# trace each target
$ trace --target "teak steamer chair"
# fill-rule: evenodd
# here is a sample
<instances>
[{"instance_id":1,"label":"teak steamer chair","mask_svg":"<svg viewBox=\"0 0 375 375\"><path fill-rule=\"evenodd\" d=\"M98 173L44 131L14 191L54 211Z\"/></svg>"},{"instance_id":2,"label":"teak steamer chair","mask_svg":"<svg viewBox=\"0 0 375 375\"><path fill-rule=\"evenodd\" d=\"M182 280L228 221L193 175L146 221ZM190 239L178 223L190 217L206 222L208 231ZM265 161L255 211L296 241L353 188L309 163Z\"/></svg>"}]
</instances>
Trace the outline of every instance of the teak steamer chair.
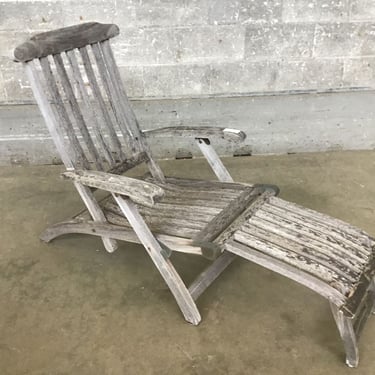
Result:
<instances>
[{"instance_id":1,"label":"teak steamer chair","mask_svg":"<svg viewBox=\"0 0 375 375\"><path fill-rule=\"evenodd\" d=\"M245 138L244 132L231 129L208 127L173 127L142 131L132 110L119 74L110 45L109 39L119 34L118 26L112 24L86 23L36 35L15 49L15 60L23 62L37 103L67 171L62 175L72 181L87 208L84 212L68 220L49 227L41 236L46 243L63 234L80 233L100 236L107 251L112 253L117 247L116 239L142 244L172 292L186 320L196 326L201 320L195 301L237 255L283 275L313 290L328 299L346 351L346 363L352 367L357 366L359 357L357 344L360 333L374 305L374 239L361 230L341 221L276 197L278 190L272 186L235 183L211 146L211 140L219 137L238 142ZM220 182L166 178L147 146L148 137L189 137L195 140ZM169 258L172 251L199 254L215 260L187 289ZM150 175L141 179L128 178L121 174L142 163L147 163ZM93 193L97 188L111 193L106 199L98 201Z\"/></svg>"}]
</instances>

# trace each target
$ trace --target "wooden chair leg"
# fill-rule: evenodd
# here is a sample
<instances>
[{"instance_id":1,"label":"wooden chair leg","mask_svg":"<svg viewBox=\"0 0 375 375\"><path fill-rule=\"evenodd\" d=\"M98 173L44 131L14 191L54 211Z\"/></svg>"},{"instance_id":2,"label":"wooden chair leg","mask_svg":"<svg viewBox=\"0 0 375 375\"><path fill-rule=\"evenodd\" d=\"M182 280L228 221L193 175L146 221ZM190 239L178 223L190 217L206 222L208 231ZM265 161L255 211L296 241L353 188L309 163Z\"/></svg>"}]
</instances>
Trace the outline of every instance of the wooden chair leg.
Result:
<instances>
[{"instance_id":1,"label":"wooden chair leg","mask_svg":"<svg viewBox=\"0 0 375 375\"><path fill-rule=\"evenodd\" d=\"M338 307L332 303L330 303L331 309L338 329L341 337L343 341L346 354L346 364L350 367L357 367L359 360L359 354L357 342L357 338L354 329L353 324L353 320L345 316L342 311L340 311Z\"/></svg>"},{"instance_id":2,"label":"wooden chair leg","mask_svg":"<svg viewBox=\"0 0 375 375\"><path fill-rule=\"evenodd\" d=\"M106 222L106 218L104 214L96 200L90 188L81 184L77 182L73 182L82 199L86 205L87 208L94 221L101 222ZM111 253L115 251L118 247L117 241L111 238L106 237L102 237L103 244L106 250Z\"/></svg>"},{"instance_id":3,"label":"wooden chair leg","mask_svg":"<svg viewBox=\"0 0 375 375\"><path fill-rule=\"evenodd\" d=\"M129 222L157 268L164 279L175 298L184 316L185 320L194 325L198 325L201 320L201 317L193 298L169 259L165 256L163 256L163 250L158 241L157 241L139 213L137 208L131 200L116 194L113 194L114 198L123 212Z\"/></svg>"}]
</instances>

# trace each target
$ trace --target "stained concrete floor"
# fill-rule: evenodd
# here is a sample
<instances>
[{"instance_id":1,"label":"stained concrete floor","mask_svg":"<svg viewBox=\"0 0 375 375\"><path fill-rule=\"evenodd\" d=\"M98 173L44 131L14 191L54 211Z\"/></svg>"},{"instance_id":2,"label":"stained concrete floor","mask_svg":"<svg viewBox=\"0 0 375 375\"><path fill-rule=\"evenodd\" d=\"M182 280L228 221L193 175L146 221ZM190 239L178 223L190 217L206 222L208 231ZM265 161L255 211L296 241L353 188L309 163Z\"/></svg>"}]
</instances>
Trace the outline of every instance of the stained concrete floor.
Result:
<instances>
[{"instance_id":1,"label":"stained concrete floor","mask_svg":"<svg viewBox=\"0 0 375 375\"><path fill-rule=\"evenodd\" d=\"M204 320L197 328L185 323L171 295L141 246L122 243L117 253L109 254L104 251L98 238L78 235L62 237L47 245L38 241L38 235L46 225L66 218L82 206L70 183L59 180L60 166L0 167L1 242L0 247L0 374L117 374L326 374L375 374L375 318L369 321L360 343L361 359L359 368L355 370L345 367L343 349L326 301L309 290L283 277L241 259L236 260L197 302ZM281 197L349 221L375 235L375 152L337 152L329 153L223 159L235 178L240 181L277 183L281 188ZM208 178L213 176L201 159L162 162L164 169L168 175ZM172 259L187 282L207 264L202 258L177 254Z\"/></svg>"}]
</instances>

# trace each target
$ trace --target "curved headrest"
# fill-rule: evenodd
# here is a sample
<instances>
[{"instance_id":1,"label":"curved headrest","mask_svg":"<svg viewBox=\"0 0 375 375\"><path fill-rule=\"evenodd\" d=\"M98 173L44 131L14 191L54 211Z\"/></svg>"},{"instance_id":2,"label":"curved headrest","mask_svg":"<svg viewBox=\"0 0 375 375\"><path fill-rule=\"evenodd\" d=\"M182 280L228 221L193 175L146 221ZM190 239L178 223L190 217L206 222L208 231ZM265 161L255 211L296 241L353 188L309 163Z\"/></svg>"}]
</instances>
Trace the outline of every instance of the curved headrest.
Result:
<instances>
[{"instance_id":1,"label":"curved headrest","mask_svg":"<svg viewBox=\"0 0 375 375\"><path fill-rule=\"evenodd\" d=\"M58 29L42 33L35 35L15 49L14 54L16 61L25 62L34 59L56 54L76 48L80 48L90 44L98 43L118 35L120 30L116 24L103 24L95 22L90 22L81 24Z\"/></svg>"}]
</instances>

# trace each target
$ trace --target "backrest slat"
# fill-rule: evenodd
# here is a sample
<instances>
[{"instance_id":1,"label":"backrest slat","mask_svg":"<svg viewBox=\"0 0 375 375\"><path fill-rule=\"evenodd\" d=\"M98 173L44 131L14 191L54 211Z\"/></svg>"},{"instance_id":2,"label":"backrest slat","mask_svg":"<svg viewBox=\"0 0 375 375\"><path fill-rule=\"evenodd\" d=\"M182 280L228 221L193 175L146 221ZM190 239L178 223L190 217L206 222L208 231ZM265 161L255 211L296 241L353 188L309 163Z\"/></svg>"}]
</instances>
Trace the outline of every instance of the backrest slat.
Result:
<instances>
[{"instance_id":1,"label":"backrest slat","mask_svg":"<svg viewBox=\"0 0 375 375\"><path fill-rule=\"evenodd\" d=\"M128 98L116 63L111 49L108 40L105 41L98 44L102 53L103 59L107 67L111 81L119 99L122 114L126 122L127 127L132 134L137 140L141 141L139 126L132 108L131 109L130 103Z\"/></svg>"},{"instance_id":2,"label":"backrest slat","mask_svg":"<svg viewBox=\"0 0 375 375\"><path fill-rule=\"evenodd\" d=\"M164 175L160 167L152 157L152 154L144 137L140 132L139 124L132 109L124 87L122 81L120 74L111 49L108 40L102 41L104 42L99 43L103 58L108 70L110 78L118 99L122 115L126 122L127 129L132 132L133 139L136 143L137 148L146 152L149 159L147 163L149 169L154 178L160 182L164 182Z\"/></svg>"},{"instance_id":3,"label":"backrest slat","mask_svg":"<svg viewBox=\"0 0 375 375\"><path fill-rule=\"evenodd\" d=\"M138 151L133 140L133 138L125 118L121 110L121 103L115 84L111 79L107 68L105 64L98 44L93 44L92 49L100 76L102 82L106 93L109 99L112 110L118 126L122 134L125 145L134 152Z\"/></svg>"},{"instance_id":4,"label":"backrest slat","mask_svg":"<svg viewBox=\"0 0 375 375\"><path fill-rule=\"evenodd\" d=\"M115 162L112 156L101 132L100 126L98 122L98 112L96 106L91 103L87 89L86 85L84 83L80 69L78 63L76 55L75 50L71 50L66 52L69 62L71 68L73 73L73 76L77 83L79 91L83 101L84 110L88 118L89 123L90 123L94 133L97 147L99 152L102 152L103 156L111 167L115 166Z\"/></svg>"},{"instance_id":5,"label":"backrest slat","mask_svg":"<svg viewBox=\"0 0 375 375\"><path fill-rule=\"evenodd\" d=\"M156 180L164 182L164 175L160 167L153 158L149 147L130 104L109 42L110 38L116 36L119 31L117 25L105 25L97 23L86 23L35 35L15 49L15 57L26 65L35 96L53 139L64 163L68 169L95 169L112 173L122 173L142 163L146 163L149 170Z\"/></svg>"},{"instance_id":6,"label":"backrest slat","mask_svg":"<svg viewBox=\"0 0 375 375\"><path fill-rule=\"evenodd\" d=\"M100 119L107 129L113 153L116 155L119 160L123 161L126 159L123 153L121 148L121 144L118 138L114 127L111 119L107 110L106 105L100 90L89 56L87 51L87 47L83 47L79 49L81 55L85 70L87 76L94 96L99 108Z\"/></svg>"},{"instance_id":7,"label":"backrest slat","mask_svg":"<svg viewBox=\"0 0 375 375\"><path fill-rule=\"evenodd\" d=\"M85 168L89 170L89 164L87 159L75 133L73 126L63 102L62 98L59 91L55 78L54 78L48 57L43 57L39 59L44 77L47 83L46 87L54 103L55 114L56 114L59 123L64 130L65 134L68 138L70 142L72 148L74 159L74 163L80 165Z\"/></svg>"},{"instance_id":8,"label":"backrest slat","mask_svg":"<svg viewBox=\"0 0 375 375\"><path fill-rule=\"evenodd\" d=\"M44 118L49 131L54 141L61 158L67 169L74 169L74 164L70 156L73 155L73 151L71 149L71 145L66 145L64 142L64 135L61 128L58 123L53 110L51 104L47 99L45 95L45 91L40 80L39 79L38 72L35 65L35 61L33 59L27 63L23 63L36 100Z\"/></svg>"},{"instance_id":9,"label":"backrest slat","mask_svg":"<svg viewBox=\"0 0 375 375\"><path fill-rule=\"evenodd\" d=\"M104 170L102 160L101 162L100 157L89 132L80 108L78 104L77 100L75 96L66 70L61 56L60 54L54 54L53 57L58 74L64 91L66 96L74 118L77 126L85 144L96 166L100 170Z\"/></svg>"}]
</instances>

